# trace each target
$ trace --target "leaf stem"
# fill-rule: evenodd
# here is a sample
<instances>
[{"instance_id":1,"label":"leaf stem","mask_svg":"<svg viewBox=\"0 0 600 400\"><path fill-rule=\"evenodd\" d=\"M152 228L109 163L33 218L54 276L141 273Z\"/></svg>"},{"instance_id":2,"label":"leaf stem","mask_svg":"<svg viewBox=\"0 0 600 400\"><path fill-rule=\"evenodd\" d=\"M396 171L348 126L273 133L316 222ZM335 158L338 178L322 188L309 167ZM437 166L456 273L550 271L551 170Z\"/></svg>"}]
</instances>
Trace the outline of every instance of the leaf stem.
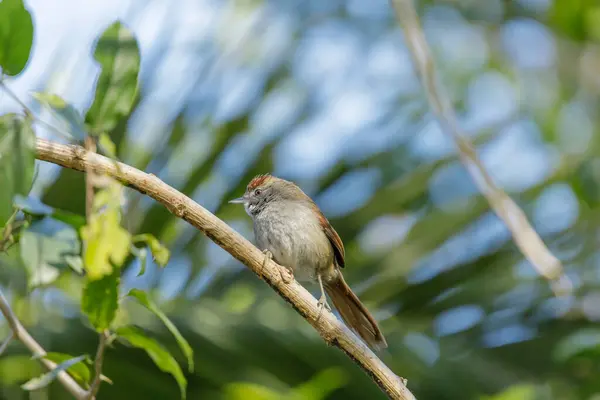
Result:
<instances>
[{"instance_id":1,"label":"leaf stem","mask_svg":"<svg viewBox=\"0 0 600 400\"><path fill-rule=\"evenodd\" d=\"M87 399L93 399L97 393L99 389L102 379L102 369L104 354L109 336L110 332L106 330L99 334L99 342L94 362L95 376L89 391Z\"/></svg>"},{"instance_id":2,"label":"leaf stem","mask_svg":"<svg viewBox=\"0 0 600 400\"><path fill-rule=\"evenodd\" d=\"M32 110L6 85L2 79L0 79L0 87L16 102L22 107L26 115L31 117L38 123L45 126L53 131L58 135L72 143L73 137L69 134L64 132L60 129L51 124L44 121L34 114Z\"/></svg>"},{"instance_id":3,"label":"leaf stem","mask_svg":"<svg viewBox=\"0 0 600 400\"><path fill-rule=\"evenodd\" d=\"M25 112L31 115L33 115L33 113L29 107L5 84L3 79L0 79L0 86L9 96L10 97L22 107Z\"/></svg>"}]
</instances>

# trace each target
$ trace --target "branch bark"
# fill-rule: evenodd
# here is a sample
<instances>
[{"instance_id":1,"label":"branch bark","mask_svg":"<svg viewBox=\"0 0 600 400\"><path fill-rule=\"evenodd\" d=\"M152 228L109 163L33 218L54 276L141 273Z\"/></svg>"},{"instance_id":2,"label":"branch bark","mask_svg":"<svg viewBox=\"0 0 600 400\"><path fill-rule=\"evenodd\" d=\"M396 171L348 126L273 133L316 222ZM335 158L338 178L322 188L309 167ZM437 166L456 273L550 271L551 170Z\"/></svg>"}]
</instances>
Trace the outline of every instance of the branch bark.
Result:
<instances>
[{"instance_id":1,"label":"branch bark","mask_svg":"<svg viewBox=\"0 0 600 400\"><path fill-rule=\"evenodd\" d=\"M0 293L0 311L6 319L10 327L15 338L22 342L31 352L35 356L42 356L46 355L46 351L43 348L26 330L14 314L8 302L1 291ZM57 379L65 388L65 389L77 399L82 400L86 398L87 393L69 374L62 370L58 375ZM49 370L53 370L58 365L53 362L43 358L39 359Z\"/></svg>"},{"instance_id":2,"label":"branch bark","mask_svg":"<svg viewBox=\"0 0 600 400\"><path fill-rule=\"evenodd\" d=\"M118 180L125 185L149 196L165 206L171 213L192 225L262 278L303 317L308 321L328 344L339 348L367 373L389 398L407 400L415 398L405 385L405 381L393 372L359 339L340 321L330 312L323 311L319 319L319 310L316 299L302 286L294 280L289 284L282 282L275 263L269 259L262 269L264 257L263 253L228 225L191 199L154 176L127 165L87 151L82 147L74 145L64 145L37 138L35 155L38 159L83 172L92 171L100 175L105 174Z\"/></svg>"},{"instance_id":3,"label":"branch bark","mask_svg":"<svg viewBox=\"0 0 600 400\"><path fill-rule=\"evenodd\" d=\"M572 291L573 285L565 273L561 263L549 250L531 225L523 211L503 190L498 187L481 162L473 145L465 136L459 124L450 99L445 93L443 87L438 80L435 63L419 22L418 15L414 7L413 0L391 0L396 17L404 32L405 41L413 60L414 66L424 87L431 108L439 122L443 131L451 136L457 147L460 159L497 216L503 221L512 234L514 242L525 257L533 266L541 276L548 280L556 295L568 294Z\"/></svg>"}]
</instances>

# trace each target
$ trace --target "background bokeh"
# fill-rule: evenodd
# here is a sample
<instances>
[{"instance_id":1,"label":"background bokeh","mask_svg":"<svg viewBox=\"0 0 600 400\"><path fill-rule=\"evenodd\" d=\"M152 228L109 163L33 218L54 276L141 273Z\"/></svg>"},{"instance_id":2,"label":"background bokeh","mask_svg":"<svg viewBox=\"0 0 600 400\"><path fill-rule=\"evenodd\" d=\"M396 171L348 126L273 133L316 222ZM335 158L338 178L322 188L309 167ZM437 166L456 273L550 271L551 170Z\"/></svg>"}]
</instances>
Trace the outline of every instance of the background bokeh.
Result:
<instances>
[{"instance_id":1,"label":"background bokeh","mask_svg":"<svg viewBox=\"0 0 600 400\"><path fill-rule=\"evenodd\" d=\"M389 3L385 0L309 1L136 0L95 2L30 0L25 2L34 19L35 37L29 64L23 73L5 83L45 120L53 120L30 96L31 90L57 93L83 113L92 105L98 68L90 54L94 42L105 28L120 18L134 33L141 49L141 97L128 119L110 133L122 161L153 174L185 193L251 239L251 224L242 207L227 204L228 199L239 196L253 174L269 172L297 182L320 206L345 242L347 255L346 279L380 321L390 346L381 359L407 381L417 399L600 399L600 252L600 136L600 5L592 0L447 0L416 2L422 25L462 124L477 147L483 162L500 186L518 202L554 254L561 259L576 288L572 296L557 298L515 247L505 226L491 211L458 160L453 144L433 119ZM149 259L145 275L138 277L139 263L134 259L124 275L124 287L148 289L195 349L196 372L188 375L188 399L368 399L385 398L367 376L340 351L327 347L315 331L276 294L228 254L147 197L128 190L124 213L127 230L155 234L173 253L167 268L159 269ZM0 255L0 284L9 294L16 313L47 350L94 354L98 336L81 322L76 278L64 276L53 286L28 293L17 256ZM174 380L156 368L144 352L117 344L107 352L104 372L115 384L102 386L99 399L164 399L179 396ZM40 162L32 195L48 205L84 215L84 174ZM60 385L31 395L18 386L42 370L23 348L14 345L0 359L0 399L68 399ZM131 306L120 316L168 338L170 334L144 310ZM19 105L0 91L0 114L21 110ZM40 125L36 134L58 141L65 141ZM9 332L2 319L0 333Z\"/></svg>"}]
</instances>

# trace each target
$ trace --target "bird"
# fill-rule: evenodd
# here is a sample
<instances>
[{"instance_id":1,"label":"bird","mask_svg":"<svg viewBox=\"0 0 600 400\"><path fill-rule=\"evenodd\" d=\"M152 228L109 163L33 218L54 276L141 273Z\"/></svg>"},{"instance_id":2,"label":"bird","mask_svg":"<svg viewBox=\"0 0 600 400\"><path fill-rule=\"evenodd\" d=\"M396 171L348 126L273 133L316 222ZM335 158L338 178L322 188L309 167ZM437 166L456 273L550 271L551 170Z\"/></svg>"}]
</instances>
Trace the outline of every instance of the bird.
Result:
<instances>
[{"instance_id":1,"label":"bird","mask_svg":"<svg viewBox=\"0 0 600 400\"><path fill-rule=\"evenodd\" d=\"M327 301L328 294L344 323L362 338L365 343L375 350L380 350L387 347L387 342L375 319L346 282L341 271L346 265L344 246L342 240L329 221L313 200L295 183L269 174L256 175L248 184L243 196L229 201L234 204L243 204L245 210L252 220L256 246L265 253L265 261L272 258L279 266L282 280L288 284L294 279L300 282L318 283L321 293L318 303L321 312L324 308L332 310Z\"/></svg>"}]
</instances>

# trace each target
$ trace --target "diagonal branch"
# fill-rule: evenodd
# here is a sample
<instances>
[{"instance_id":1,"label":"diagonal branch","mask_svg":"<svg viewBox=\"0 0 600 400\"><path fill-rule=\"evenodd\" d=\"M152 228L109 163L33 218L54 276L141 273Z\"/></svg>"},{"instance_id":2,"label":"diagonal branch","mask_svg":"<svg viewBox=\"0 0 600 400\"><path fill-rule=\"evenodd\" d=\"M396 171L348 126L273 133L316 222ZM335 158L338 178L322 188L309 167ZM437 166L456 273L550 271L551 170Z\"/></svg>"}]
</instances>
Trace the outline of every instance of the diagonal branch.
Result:
<instances>
[{"instance_id":1,"label":"diagonal branch","mask_svg":"<svg viewBox=\"0 0 600 400\"><path fill-rule=\"evenodd\" d=\"M472 143L467 140L458 122L452 105L437 77L435 63L419 22L418 16L413 4L413 0L391 0L398 21L403 29L406 44L411 54L415 68L421 80L428 98L429 103L443 130L452 137L458 149L460 159L497 216L504 222L510 231L517 246L526 259L530 262L540 275L549 281L556 295L567 293L572 290L572 284L565 274L561 263L549 250L531 225L523 211L504 191L497 186L481 162Z\"/></svg>"},{"instance_id":2,"label":"diagonal branch","mask_svg":"<svg viewBox=\"0 0 600 400\"><path fill-rule=\"evenodd\" d=\"M26 330L14 314L8 302L1 291L0 294L0 311L6 319L12 331L14 338L20 341L36 356L42 356L46 355L46 351L42 347ZM87 393L69 374L62 370L58 375L57 379L65 388L69 393L79 400L86 398ZM42 357L40 360L49 370L53 370L57 365L57 364Z\"/></svg>"},{"instance_id":3,"label":"diagonal branch","mask_svg":"<svg viewBox=\"0 0 600 400\"><path fill-rule=\"evenodd\" d=\"M328 344L338 347L344 352L370 376L389 398L403 400L416 399L406 387L404 380L391 371L373 352L330 312L319 313L316 299L303 287L295 281L288 284L282 282L278 269L273 261L268 260L263 267L264 254L224 222L182 193L171 187L152 174L148 174L125 164L110 159L95 153L88 152L80 146L59 144L38 138L36 144L36 157L40 160L47 161L65 167L85 172L90 170L98 174L106 174L163 204L172 213L192 225L262 278L301 315L311 324Z\"/></svg>"}]
</instances>

